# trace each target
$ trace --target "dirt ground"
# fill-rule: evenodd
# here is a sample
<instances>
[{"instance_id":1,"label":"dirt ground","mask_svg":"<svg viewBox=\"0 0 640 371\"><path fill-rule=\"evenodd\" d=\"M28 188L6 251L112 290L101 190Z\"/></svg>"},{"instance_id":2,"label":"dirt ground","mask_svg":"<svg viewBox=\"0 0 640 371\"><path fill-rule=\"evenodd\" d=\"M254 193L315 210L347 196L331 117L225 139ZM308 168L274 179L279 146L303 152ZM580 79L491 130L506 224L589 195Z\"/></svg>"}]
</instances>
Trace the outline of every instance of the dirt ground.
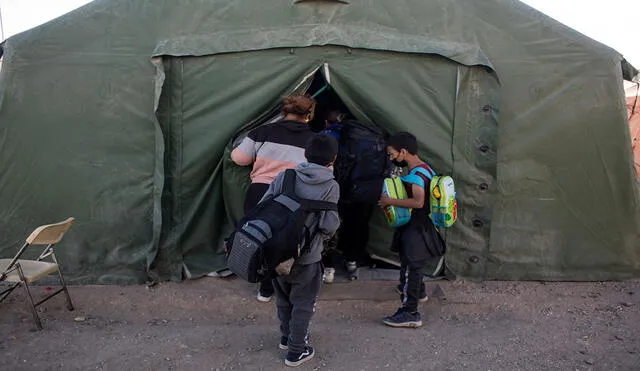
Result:
<instances>
[{"instance_id":1,"label":"dirt ground","mask_svg":"<svg viewBox=\"0 0 640 371\"><path fill-rule=\"evenodd\" d=\"M640 370L640 283L532 283L490 282L482 284L459 281L438 283L445 295L438 299L433 298L421 308L426 325L419 329L396 329L384 327L379 320L394 311L399 303L391 282L356 281L352 283L325 285L311 329L311 340L316 349L316 358L299 368L306 370L578 370ZM96 286L70 287L77 310L66 312L63 296L58 296L41 308L44 330L36 332L21 290L0 305L0 369L8 370L282 370L284 353L277 349L279 336L274 303L262 304L254 299L255 287L238 279L205 278L189 282L161 284L151 288L143 286ZM36 294L41 295L48 288L36 287ZM429 290L434 290L436 283L429 283Z\"/></svg>"}]
</instances>

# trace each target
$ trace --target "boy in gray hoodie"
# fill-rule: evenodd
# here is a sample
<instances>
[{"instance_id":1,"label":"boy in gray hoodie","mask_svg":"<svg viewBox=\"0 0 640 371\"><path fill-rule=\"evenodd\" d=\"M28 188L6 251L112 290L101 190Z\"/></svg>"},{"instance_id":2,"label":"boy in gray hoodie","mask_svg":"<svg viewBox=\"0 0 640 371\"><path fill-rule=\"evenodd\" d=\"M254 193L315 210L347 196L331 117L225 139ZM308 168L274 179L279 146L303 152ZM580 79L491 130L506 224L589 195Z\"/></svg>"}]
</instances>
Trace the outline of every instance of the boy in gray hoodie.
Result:
<instances>
[{"instance_id":1,"label":"boy in gray hoodie","mask_svg":"<svg viewBox=\"0 0 640 371\"><path fill-rule=\"evenodd\" d=\"M296 259L289 275L279 276L273 280L277 298L277 313L280 321L281 339L279 348L288 351L285 361L285 365L296 367L314 357L314 349L308 344L308 326L315 310L316 301L322 282L322 259L323 241L332 237L340 225L339 214L335 211L323 211L310 215L306 223L313 237L309 249ZM305 156L308 162L296 166L296 196L306 199L337 203L339 199L339 185L334 179L332 167L338 153L338 143L334 138L326 134L315 134L308 142L305 149ZM262 200L280 194L283 186L284 173L280 173L271 184Z\"/></svg>"}]
</instances>

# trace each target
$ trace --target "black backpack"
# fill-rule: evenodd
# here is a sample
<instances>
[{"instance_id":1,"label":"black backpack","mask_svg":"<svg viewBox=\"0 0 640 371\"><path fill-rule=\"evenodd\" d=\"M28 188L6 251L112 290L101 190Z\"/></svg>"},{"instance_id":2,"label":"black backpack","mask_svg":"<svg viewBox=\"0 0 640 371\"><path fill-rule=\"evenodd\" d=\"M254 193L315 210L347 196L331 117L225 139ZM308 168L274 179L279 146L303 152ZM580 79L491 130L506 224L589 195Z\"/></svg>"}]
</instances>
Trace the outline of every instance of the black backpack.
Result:
<instances>
[{"instance_id":1,"label":"black backpack","mask_svg":"<svg viewBox=\"0 0 640 371\"><path fill-rule=\"evenodd\" d=\"M285 170L282 192L261 202L239 221L235 230L225 241L228 257L227 266L230 271L250 282L258 282L266 278L272 278L276 276L275 269L277 265L292 258L297 258L307 251L319 228L317 226L312 234L306 222L310 214L322 211L338 211L337 204L331 202L302 199L295 194L296 173L293 169Z\"/></svg>"},{"instance_id":2,"label":"black backpack","mask_svg":"<svg viewBox=\"0 0 640 371\"><path fill-rule=\"evenodd\" d=\"M336 178L341 188L341 201L353 202L376 203L381 195L384 179L390 175L392 168L386 149L386 141L387 135L382 129L353 120L347 120L343 122L339 143L339 151L335 166Z\"/></svg>"}]
</instances>

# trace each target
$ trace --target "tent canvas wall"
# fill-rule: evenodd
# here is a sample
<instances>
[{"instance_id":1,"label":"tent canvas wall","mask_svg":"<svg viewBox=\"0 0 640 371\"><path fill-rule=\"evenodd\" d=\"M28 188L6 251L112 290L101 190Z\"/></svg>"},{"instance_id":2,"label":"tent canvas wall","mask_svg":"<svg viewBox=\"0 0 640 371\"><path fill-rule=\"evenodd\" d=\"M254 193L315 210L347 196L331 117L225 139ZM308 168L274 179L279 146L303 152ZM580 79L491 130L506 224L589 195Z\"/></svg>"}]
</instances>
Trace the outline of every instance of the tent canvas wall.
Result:
<instances>
[{"instance_id":1,"label":"tent canvas wall","mask_svg":"<svg viewBox=\"0 0 640 371\"><path fill-rule=\"evenodd\" d=\"M290 0L250 1L195 0L178 4L170 0L97 0L52 22L7 40L3 45L4 61L0 82L0 253L10 255L22 236L34 226L73 215L78 222L61 251L62 264L75 282L132 283L144 281L151 269L163 279L177 280L224 268L225 261L220 242L226 226L240 210L244 169L230 167L226 156L231 138L248 124L266 115L283 94L296 90L307 75L326 65L332 87L356 117L393 131L408 130L419 136L422 153L437 170L455 176L460 200L459 222L447 233L449 266L458 276L479 279L590 280L627 278L640 276L640 202L634 174L622 90L622 76L637 73L619 54L514 0L490 0L308 1L296 3ZM378 224L370 251L386 255L390 231Z\"/></svg>"}]
</instances>

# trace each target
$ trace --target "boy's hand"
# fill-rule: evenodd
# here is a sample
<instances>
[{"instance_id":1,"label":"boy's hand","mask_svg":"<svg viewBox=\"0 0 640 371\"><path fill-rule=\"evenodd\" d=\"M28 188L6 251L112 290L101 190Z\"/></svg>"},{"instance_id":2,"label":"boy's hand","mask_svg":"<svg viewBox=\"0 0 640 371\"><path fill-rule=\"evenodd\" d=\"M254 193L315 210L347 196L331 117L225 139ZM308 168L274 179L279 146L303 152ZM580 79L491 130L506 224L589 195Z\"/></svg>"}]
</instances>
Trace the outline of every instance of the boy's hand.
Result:
<instances>
[{"instance_id":1,"label":"boy's hand","mask_svg":"<svg viewBox=\"0 0 640 371\"><path fill-rule=\"evenodd\" d=\"M425 193L424 188L416 184L412 184L412 191L413 197L405 199L393 199L386 195L381 195L378 204L381 207L393 206L412 209L419 209L424 207L425 203Z\"/></svg>"},{"instance_id":2,"label":"boy's hand","mask_svg":"<svg viewBox=\"0 0 640 371\"><path fill-rule=\"evenodd\" d=\"M378 205L383 208L392 205L392 203L393 199L388 196L383 194L380 198L378 204Z\"/></svg>"}]
</instances>

